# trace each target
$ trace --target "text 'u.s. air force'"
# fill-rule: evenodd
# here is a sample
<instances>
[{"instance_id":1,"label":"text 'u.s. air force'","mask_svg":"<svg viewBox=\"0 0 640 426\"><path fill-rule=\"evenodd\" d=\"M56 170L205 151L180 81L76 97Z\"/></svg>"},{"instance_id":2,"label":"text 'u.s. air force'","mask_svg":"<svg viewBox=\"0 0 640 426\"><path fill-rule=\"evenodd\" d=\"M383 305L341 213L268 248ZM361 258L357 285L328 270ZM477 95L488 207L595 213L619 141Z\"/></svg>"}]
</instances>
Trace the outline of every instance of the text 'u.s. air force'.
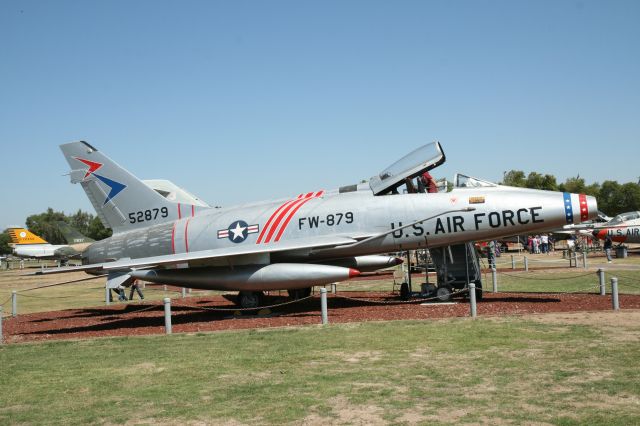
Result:
<instances>
[{"instance_id":1,"label":"text 'u.s. air force'","mask_svg":"<svg viewBox=\"0 0 640 426\"><path fill-rule=\"evenodd\" d=\"M424 223L418 223L413 225L409 228L404 230L399 229L391 234L394 238L409 237L413 236L418 237L425 235L464 232L464 231L473 230L477 231L481 229L506 227L510 226L525 225L532 223L543 223L544 219L540 218L542 209L541 205L536 207L524 208L516 210L505 210L486 213L481 212L473 214L471 221L465 221L465 217L460 215L447 216L440 218L436 218L434 232L426 231ZM391 229L401 228L403 226L402 222L391 223Z\"/></svg>"}]
</instances>

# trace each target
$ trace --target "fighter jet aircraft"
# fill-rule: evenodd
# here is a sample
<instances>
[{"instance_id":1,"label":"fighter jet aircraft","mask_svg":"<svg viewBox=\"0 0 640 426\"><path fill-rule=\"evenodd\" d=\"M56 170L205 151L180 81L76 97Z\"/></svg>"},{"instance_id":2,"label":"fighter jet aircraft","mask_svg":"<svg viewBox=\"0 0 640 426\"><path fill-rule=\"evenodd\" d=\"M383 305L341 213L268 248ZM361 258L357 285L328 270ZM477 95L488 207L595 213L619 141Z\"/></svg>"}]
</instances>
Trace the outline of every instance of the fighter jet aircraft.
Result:
<instances>
[{"instance_id":1,"label":"fighter jet aircraft","mask_svg":"<svg viewBox=\"0 0 640 426\"><path fill-rule=\"evenodd\" d=\"M19 257L42 259L52 259L65 261L71 258L78 256L79 252L73 246L67 245L52 245L42 238L23 228L9 228L8 232L13 245L13 254Z\"/></svg>"},{"instance_id":2,"label":"fighter jet aircraft","mask_svg":"<svg viewBox=\"0 0 640 426\"><path fill-rule=\"evenodd\" d=\"M432 193L414 183L415 179L444 162L446 157L439 142L420 147L371 178L368 182L331 190L317 189L286 199L274 200L223 208L208 208L200 205L176 203L162 196L89 144L83 141L61 145L61 149L71 168L71 181L82 186L104 224L113 229L114 236L94 243L83 252L83 266L58 269L52 272L82 270L94 274L108 274L108 287L126 285L135 279L194 288L240 291L239 302L242 307L258 307L263 291L285 289L304 295L309 293L312 286L346 280L367 271L385 267L396 263L395 259L381 254L413 249L437 247L553 228L592 219L597 213L596 199L585 195L507 187L462 175L456 175L454 190L443 193Z\"/></svg>"},{"instance_id":3,"label":"fighter jet aircraft","mask_svg":"<svg viewBox=\"0 0 640 426\"><path fill-rule=\"evenodd\" d=\"M624 213L616 216L608 222L594 228L592 235L599 239L603 240L609 237L615 242L622 243L640 243L640 211L636 211L632 212Z\"/></svg>"}]
</instances>

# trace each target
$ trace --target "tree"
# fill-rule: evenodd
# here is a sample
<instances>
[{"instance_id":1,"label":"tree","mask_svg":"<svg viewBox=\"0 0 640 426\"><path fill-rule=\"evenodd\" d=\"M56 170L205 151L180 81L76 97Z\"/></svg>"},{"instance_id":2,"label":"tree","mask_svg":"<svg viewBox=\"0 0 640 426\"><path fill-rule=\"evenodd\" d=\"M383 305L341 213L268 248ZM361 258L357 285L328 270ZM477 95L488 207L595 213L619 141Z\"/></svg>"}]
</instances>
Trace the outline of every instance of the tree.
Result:
<instances>
[{"instance_id":1,"label":"tree","mask_svg":"<svg viewBox=\"0 0 640 426\"><path fill-rule=\"evenodd\" d=\"M618 208L616 205L617 200L617 195L620 191L621 186L619 185L617 181L608 181L603 182L600 191L597 201L599 210L610 216L614 216L618 212Z\"/></svg>"},{"instance_id":2,"label":"tree","mask_svg":"<svg viewBox=\"0 0 640 426\"><path fill-rule=\"evenodd\" d=\"M82 234L87 235L89 231L89 227L94 217L92 214L83 211L79 209L76 213L67 217L67 223Z\"/></svg>"},{"instance_id":3,"label":"tree","mask_svg":"<svg viewBox=\"0 0 640 426\"><path fill-rule=\"evenodd\" d=\"M6 229L1 235L0 233L0 254L8 254L12 253L12 250L9 244L11 241L11 239Z\"/></svg>"},{"instance_id":4,"label":"tree","mask_svg":"<svg viewBox=\"0 0 640 426\"><path fill-rule=\"evenodd\" d=\"M67 216L62 212L56 212L49 207L46 212L29 216L25 222L28 229L35 234L41 237L51 244L66 244L66 241L60 232L58 222L66 222L85 236L98 240L103 239L112 235L112 230L104 227L98 217L86 212L79 210L74 214Z\"/></svg>"},{"instance_id":5,"label":"tree","mask_svg":"<svg viewBox=\"0 0 640 426\"><path fill-rule=\"evenodd\" d=\"M569 178L564 183L559 185L559 190L564 192L575 193L584 193L586 186L584 178L577 177Z\"/></svg>"},{"instance_id":6,"label":"tree","mask_svg":"<svg viewBox=\"0 0 640 426\"><path fill-rule=\"evenodd\" d=\"M97 216L92 218L91 222L89 223L86 235L87 236L96 240L100 240L112 236L112 230L108 228L105 228L99 218Z\"/></svg>"},{"instance_id":7,"label":"tree","mask_svg":"<svg viewBox=\"0 0 640 426\"><path fill-rule=\"evenodd\" d=\"M527 188L544 190L557 191L558 187L555 176L547 174L543 175L539 173L535 172L530 172L525 182L525 185Z\"/></svg>"},{"instance_id":8,"label":"tree","mask_svg":"<svg viewBox=\"0 0 640 426\"><path fill-rule=\"evenodd\" d=\"M523 171L517 170L510 170L509 172L505 173L505 175L502 183L503 185L519 187L525 187L526 185L525 175Z\"/></svg>"},{"instance_id":9,"label":"tree","mask_svg":"<svg viewBox=\"0 0 640 426\"><path fill-rule=\"evenodd\" d=\"M28 217L25 222L28 229L33 233L39 236L51 244L65 244L64 238L59 230L57 222L60 221L66 221L66 218L63 212L55 212L52 208L48 208L46 212L41 214L32 215Z\"/></svg>"},{"instance_id":10,"label":"tree","mask_svg":"<svg viewBox=\"0 0 640 426\"><path fill-rule=\"evenodd\" d=\"M619 207L620 211L618 213L640 210L640 185L630 182L629 183L623 184L620 191L619 200Z\"/></svg>"}]
</instances>

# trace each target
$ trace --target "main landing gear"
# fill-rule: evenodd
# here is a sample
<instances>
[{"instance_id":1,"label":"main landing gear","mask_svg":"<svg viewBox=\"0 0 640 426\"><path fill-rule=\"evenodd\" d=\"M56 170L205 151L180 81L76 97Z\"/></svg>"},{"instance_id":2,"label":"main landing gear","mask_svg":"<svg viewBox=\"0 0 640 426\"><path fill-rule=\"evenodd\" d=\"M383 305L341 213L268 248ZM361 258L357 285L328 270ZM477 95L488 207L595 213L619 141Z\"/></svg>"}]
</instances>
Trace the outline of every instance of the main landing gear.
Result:
<instances>
[{"instance_id":1,"label":"main landing gear","mask_svg":"<svg viewBox=\"0 0 640 426\"><path fill-rule=\"evenodd\" d=\"M264 297L264 293L260 291L240 291L238 295L238 299L237 301L241 308L246 309L258 308L262 304Z\"/></svg>"},{"instance_id":2,"label":"main landing gear","mask_svg":"<svg viewBox=\"0 0 640 426\"><path fill-rule=\"evenodd\" d=\"M256 309L263 305L264 299L264 293L261 291L240 291L237 298L237 304L244 309ZM312 291L311 287L308 288L292 289L287 290L289 297L294 300L303 299L310 296Z\"/></svg>"}]
</instances>

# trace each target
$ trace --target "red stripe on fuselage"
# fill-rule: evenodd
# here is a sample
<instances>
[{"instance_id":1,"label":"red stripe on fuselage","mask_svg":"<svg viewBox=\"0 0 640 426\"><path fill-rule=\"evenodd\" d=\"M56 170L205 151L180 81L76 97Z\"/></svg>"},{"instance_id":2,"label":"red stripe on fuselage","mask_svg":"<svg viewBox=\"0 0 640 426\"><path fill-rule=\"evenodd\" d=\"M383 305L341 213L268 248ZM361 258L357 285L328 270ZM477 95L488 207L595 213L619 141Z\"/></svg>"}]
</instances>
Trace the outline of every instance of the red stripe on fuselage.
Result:
<instances>
[{"instance_id":1,"label":"red stripe on fuselage","mask_svg":"<svg viewBox=\"0 0 640 426\"><path fill-rule=\"evenodd\" d=\"M291 203L295 202L296 200L289 200L283 204L272 214L263 228L257 240L256 244L260 244L269 227L273 220L280 211ZM300 194L297 198L297 199L301 198L303 194Z\"/></svg>"},{"instance_id":2,"label":"red stripe on fuselage","mask_svg":"<svg viewBox=\"0 0 640 426\"><path fill-rule=\"evenodd\" d=\"M278 216L276 220L270 229L265 240L265 244L269 242L279 226L283 219L291 209L296 207L298 204L306 202L313 193L307 193L304 198L297 199L292 203L288 204L288 205Z\"/></svg>"},{"instance_id":3,"label":"red stripe on fuselage","mask_svg":"<svg viewBox=\"0 0 640 426\"><path fill-rule=\"evenodd\" d=\"M185 247L187 253L189 252L188 235L188 227L190 219L189 217L187 220L186 220L184 233Z\"/></svg>"},{"instance_id":4,"label":"red stripe on fuselage","mask_svg":"<svg viewBox=\"0 0 640 426\"><path fill-rule=\"evenodd\" d=\"M277 234L274 240L275 242L279 241L282 235L286 229L289 223L298 210L305 204L312 199L315 198L319 197L322 193L324 191L319 191L315 196L308 198L305 199L299 203L298 204L291 212Z\"/></svg>"},{"instance_id":5,"label":"red stripe on fuselage","mask_svg":"<svg viewBox=\"0 0 640 426\"><path fill-rule=\"evenodd\" d=\"M172 253L175 254L175 231L177 223L178 222L174 222L172 229L171 239L171 243Z\"/></svg>"},{"instance_id":6,"label":"red stripe on fuselage","mask_svg":"<svg viewBox=\"0 0 640 426\"><path fill-rule=\"evenodd\" d=\"M195 216L195 207L193 204L191 207L191 215L192 217Z\"/></svg>"},{"instance_id":7,"label":"red stripe on fuselage","mask_svg":"<svg viewBox=\"0 0 640 426\"><path fill-rule=\"evenodd\" d=\"M179 202L177 206L178 210L178 219L181 219L181 205Z\"/></svg>"}]
</instances>

